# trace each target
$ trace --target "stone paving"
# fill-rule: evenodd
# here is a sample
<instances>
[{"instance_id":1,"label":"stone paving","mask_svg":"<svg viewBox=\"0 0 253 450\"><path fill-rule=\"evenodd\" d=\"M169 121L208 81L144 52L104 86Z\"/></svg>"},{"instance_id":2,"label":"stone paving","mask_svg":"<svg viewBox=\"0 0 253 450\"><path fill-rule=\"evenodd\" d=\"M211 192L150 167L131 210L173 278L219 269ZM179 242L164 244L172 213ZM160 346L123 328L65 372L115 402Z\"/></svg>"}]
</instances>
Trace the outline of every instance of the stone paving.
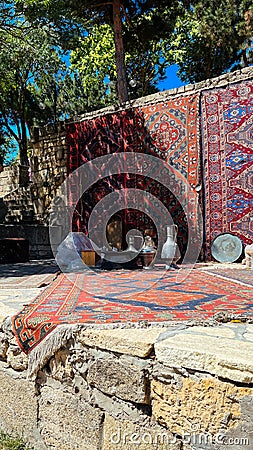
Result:
<instances>
[{"instance_id":1,"label":"stone paving","mask_svg":"<svg viewBox=\"0 0 253 450\"><path fill-rule=\"evenodd\" d=\"M5 317L14 315L23 308L24 305L31 302L35 298L46 288L48 284L42 282L50 275L56 274L58 268L53 260L42 260L38 261L30 261L29 263L5 264L0 265L0 324ZM34 286L30 288L32 277Z\"/></svg>"}]
</instances>

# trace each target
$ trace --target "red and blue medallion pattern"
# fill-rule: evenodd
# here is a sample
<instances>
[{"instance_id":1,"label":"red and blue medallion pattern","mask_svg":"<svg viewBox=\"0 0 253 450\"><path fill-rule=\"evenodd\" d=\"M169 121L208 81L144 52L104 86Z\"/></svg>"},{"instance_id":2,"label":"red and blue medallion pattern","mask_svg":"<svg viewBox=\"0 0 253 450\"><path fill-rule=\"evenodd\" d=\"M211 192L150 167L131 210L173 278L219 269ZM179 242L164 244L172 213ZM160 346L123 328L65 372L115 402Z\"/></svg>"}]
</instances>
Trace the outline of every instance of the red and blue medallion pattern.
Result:
<instances>
[{"instance_id":1,"label":"red and blue medallion pattern","mask_svg":"<svg viewBox=\"0 0 253 450\"><path fill-rule=\"evenodd\" d=\"M25 306L23 310L13 318L13 330L20 346L24 352L29 353L51 331L59 324L91 324L133 323L145 321L154 322L164 322L176 320L206 319L217 313L226 312L240 314L249 314L252 318L253 308L253 286L235 281L231 279L220 278L213 274L194 269L181 281L178 277L178 272L160 272L156 270L134 271L111 271L106 278L102 274L104 282L100 282L100 275L91 270L87 273L73 274L69 275L71 279L62 274L42 293L31 303Z\"/></svg>"}]
</instances>

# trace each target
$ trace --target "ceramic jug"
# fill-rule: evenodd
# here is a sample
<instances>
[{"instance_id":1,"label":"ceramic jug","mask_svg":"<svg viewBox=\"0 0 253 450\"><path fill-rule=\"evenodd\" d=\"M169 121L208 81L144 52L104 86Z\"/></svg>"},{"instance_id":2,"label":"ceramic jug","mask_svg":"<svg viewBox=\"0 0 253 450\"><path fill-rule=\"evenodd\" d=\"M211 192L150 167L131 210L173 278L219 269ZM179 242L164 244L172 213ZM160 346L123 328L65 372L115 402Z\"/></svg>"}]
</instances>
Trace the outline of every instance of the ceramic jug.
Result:
<instances>
[{"instance_id":1,"label":"ceramic jug","mask_svg":"<svg viewBox=\"0 0 253 450\"><path fill-rule=\"evenodd\" d=\"M156 253L156 249L154 245L154 243L151 237L152 236L146 235L144 241L140 254L142 266L143 269L152 269L155 259Z\"/></svg>"},{"instance_id":2,"label":"ceramic jug","mask_svg":"<svg viewBox=\"0 0 253 450\"><path fill-rule=\"evenodd\" d=\"M166 227L167 231L167 237L166 241L162 247L161 258L165 260L168 260L168 262L175 262L181 257L178 255L179 251L176 241L178 229L177 225L173 224L174 225L169 225Z\"/></svg>"}]
</instances>

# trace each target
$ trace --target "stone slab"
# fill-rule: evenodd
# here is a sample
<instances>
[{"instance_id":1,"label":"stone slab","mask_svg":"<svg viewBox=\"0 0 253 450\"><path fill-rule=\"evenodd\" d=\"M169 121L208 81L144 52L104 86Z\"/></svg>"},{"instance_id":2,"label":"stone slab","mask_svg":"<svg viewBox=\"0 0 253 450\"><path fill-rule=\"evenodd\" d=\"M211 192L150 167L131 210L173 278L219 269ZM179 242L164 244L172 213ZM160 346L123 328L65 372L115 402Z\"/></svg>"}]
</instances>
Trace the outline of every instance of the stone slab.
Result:
<instances>
[{"instance_id":1,"label":"stone slab","mask_svg":"<svg viewBox=\"0 0 253 450\"><path fill-rule=\"evenodd\" d=\"M144 369L143 364L138 364L138 361L135 361L133 357L129 357L129 359L118 358L106 355L105 357L96 359L89 367L87 379L88 384L99 389L106 394L137 403L148 403L149 401L147 385L147 381Z\"/></svg>"},{"instance_id":2,"label":"stone slab","mask_svg":"<svg viewBox=\"0 0 253 450\"><path fill-rule=\"evenodd\" d=\"M159 335L161 333L166 329L164 328L136 329L124 329L105 330L91 330L87 329L80 332L78 339L83 345L87 346L96 347L118 353L126 354L143 358L147 357L152 352L154 345L154 343Z\"/></svg>"},{"instance_id":3,"label":"stone slab","mask_svg":"<svg viewBox=\"0 0 253 450\"><path fill-rule=\"evenodd\" d=\"M0 301L0 323L2 323L8 316L12 316L18 312L18 309L10 306L5 305L4 303Z\"/></svg>"},{"instance_id":4,"label":"stone slab","mask_svg":"<svg viewBox=\"0 0 253 450\"><path fill-rule=\"evenodd\" d=\"M1 284L2 280L0 282L0 323L2 323L4 319L8 316L12 316L18 313L22 309L24 305L33 301L43 290L38 288L26 289L27 288L22 289L13 287L13 288L4 289Z\"/></svg>"},{"instance_id":5,"label":"stone slab","mask_svg":"<svg viewBox=\"0 0 253 450\"><path fill-rule=\"evenodd\" d=\"M253 343L252 338L253 324L235 324L212 327L194 326L178 332L176 330L168 333L164 333L164 338L155 344L155 352L158 362L173 368L181 367L188 369L199 371L203 371L217 376L237 382L246 383L253 383Z\"/></svg>"},{"instance_id":6,"label":"stone slab","mask_svg":"<svg viewBox=\"0 0 253 450\"><path fill-rule=\"evenodd\" d=\"M68 450L77 450L81 449L90 450L96 450L100 448L100 438L102 430L102 424L103 414L99 409L92 406L67 392L64 392L64 388L56 390L44 385L41 390L41 394L39 404L39 416L40 432L46 443L47 449Z\"/></svg>"},{"instance_id":7,"label":"stone slab","mask_svg":"<svg viewBox=\"0 0 253 450\"><path fill-rule=\"evenodd\" d=\"M12 340L8 342L8 349L6 353L6 359L7 363L10 367L16 371L20 371L21 372L27 370L28 366L28 357L20 348L17 344L16 338L14 336Z\"/></svg>"},{"instance_id":8,"label":"stone slab","mask_svg":"<svg viewBox=\"0 0 253 450\"><path fill-rule=\"evenodd\" d=\"M229 430L236 429L243 419L241 403L243 399L249 399L253 405L253 388L239 387L235 386L231 383L227 383L219 380L214 377L196 380L189 378L181 377L181 385L167 384L154 380L151 383L151 390L152 412L155 420L162 425L168 428L171 432L176 433L182 436L188 433L193 435L195 431L201 433L206 432L211 433L213 437L222 430ZM253 420L251 416L251 426L253 426Z\"/></svg>"},{"instance_id":9,"label":"stone slab","mask_svg":"<svg viewBox=\"0 0 253 450\"><path fill-rule=\"evenodd\" d=\"M92 397L94 404L100 408L103 411L114 417L115 419L120 420L128 420L130 416L134 422L143 422L146 418L145 414L140 411L137 406L130 402L124 401L115 397L109 396L97 389L95 387L92 391ZM83 391L81 394L83 398Z\"/></svg>"},{"instance_id":10,"label":"stone slab","mask_svg":"<svg viewBox=\"0 0 253 450\"><path fill-rule=\"evenodd\" d=\"M122 421L116 420L106 413L105 417L103 437L103 443L102 450L132 450L136 449L141 450L179 450L181 447L179 442L175 442L174 438L170 432L161 427L157 426L152 427L139 425L127 420Z\"/></svg>"},{"instance_id":11,"label":"stone slab","mask_svg":"<svg viewBox=\"0 0 253 450\"><path fill-rule=\"evenodd\" d=\"M33 383L26 380L25 374L20 375L10 369L8 369L4 363L0 363L0 428L4 431L22 436L35 446L36 443L36 450L45 449L42 439L40 437L37 422L37 399L35 393L35 388Z\"/></svg>"}]
</instances>

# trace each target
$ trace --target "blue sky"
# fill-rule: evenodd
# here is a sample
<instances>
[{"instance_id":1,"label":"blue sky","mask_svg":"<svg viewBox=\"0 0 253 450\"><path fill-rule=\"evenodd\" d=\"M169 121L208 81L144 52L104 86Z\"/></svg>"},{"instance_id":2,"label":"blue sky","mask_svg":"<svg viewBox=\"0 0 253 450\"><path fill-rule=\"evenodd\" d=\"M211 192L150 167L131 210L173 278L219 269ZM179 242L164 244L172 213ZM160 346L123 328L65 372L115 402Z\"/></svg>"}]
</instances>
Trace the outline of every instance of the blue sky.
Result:
<instances>
[{"instance_id":1,"label":"blue sky","mask_svg":"<svg viewBox=\"0 0 253 450\"><path fill-rule=\"evenodd\" d=\"M177 65L173 65L169 67L168 67L166 71L166 76L167 78L163 81L159 82L158 85L159 90L167 90L185 85L187 83L182 82L177 76L176 74L178 69L178 66Z\"/></svg>"}]
</instances>

